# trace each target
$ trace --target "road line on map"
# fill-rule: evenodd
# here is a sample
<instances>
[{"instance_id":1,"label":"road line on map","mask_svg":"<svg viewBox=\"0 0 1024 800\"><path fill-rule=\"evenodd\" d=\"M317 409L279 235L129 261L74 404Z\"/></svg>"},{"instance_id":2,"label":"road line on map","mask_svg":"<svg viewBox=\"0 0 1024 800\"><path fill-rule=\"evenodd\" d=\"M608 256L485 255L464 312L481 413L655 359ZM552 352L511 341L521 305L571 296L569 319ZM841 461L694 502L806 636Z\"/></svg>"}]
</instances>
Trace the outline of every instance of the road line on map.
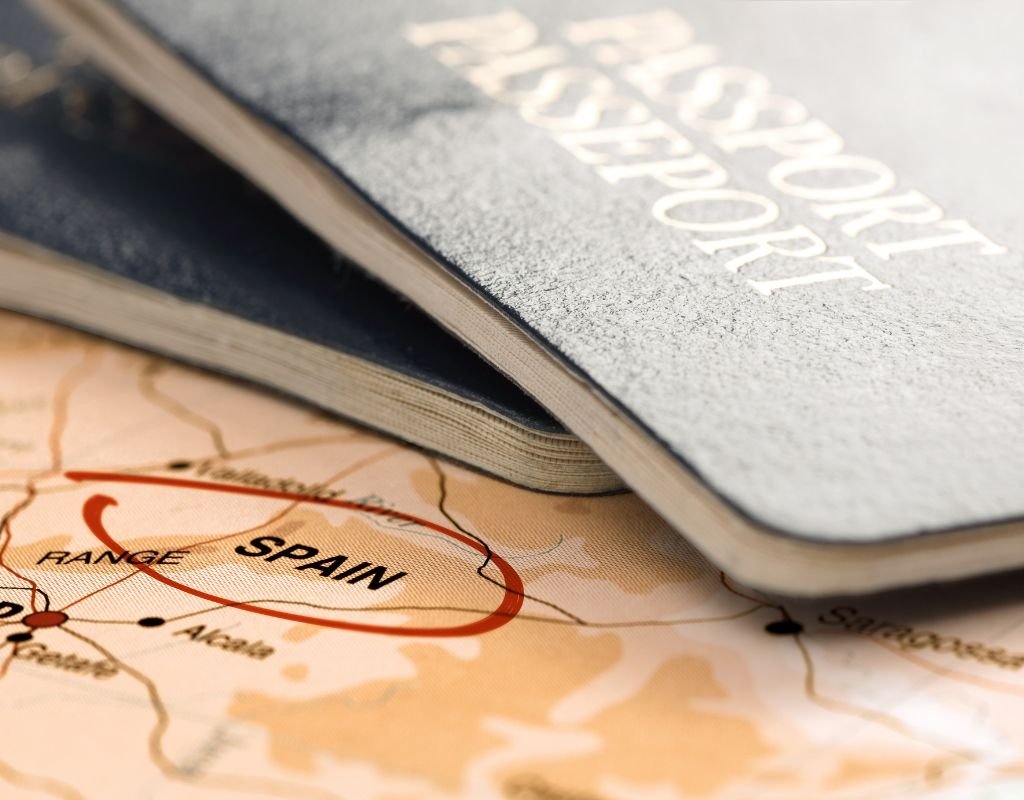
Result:
<instances>
[{"instance_id":1,"label":"road line on map","mask_svg":"<svg viewBox=\"0 0 1024 800\"><path fill-rule=\"evenodd\" d=\"M76 599L62 607L60 611L65 612L70 608L92 597L136 576L141 573L134 571L106 585L88 593Z\"/></svg>"},{"instance_id":2,"label":"road line on map","mask_svg":"<svg viewBox=\"0 0 1024 800\"><path fill-rule=\"evenodd\" d=\"M143 685L146 690L150 703L157 717L157 722L151 730L148 739L148 746L151 759L161 772L169 776L175 773L177 769L162 751L162 738L169 724L170 719L155 683L146 675L127 664L108 650L93 640L64 625L63 630L96 650L130 676Z\"/></svg>"},{"instance_id":3,"label":"road line on map","mask_svg":"<svg viewBox=\"0 0 1024 800\"><path fill-rule=\"evenodd\" d=\"M478 615L487 614L488 610L453 606L430 606L420 605L353 607L326 606L300 601L289 601L272 598L262 598L215 605L189 613L165 618L166 623L173 622L243 605L254 605L274 603L285 605L299 605L321 610L333 611L378 613L382 611L446 611ZM572 620L519 613L514 618L526 621L574 627L588 627L602 629L657 627L669 627L692 624L701 624L735 620L749 615L769 606L760 604L729 615L668 619L584 622L578 623ZM77 623L127 625L137 625L137 620L102 620L75 617L73 621Z\"/></svg>"},{"instance_id":4,"label":"road line on map","mask_svg":"<svg viewBox=\"0 0 1024 800\"><path fill-rule=\"evenodd\" d=\"M913 741L942 751L959 760L966 761L976 761L978 756L973 752L950 747L944 744L935 742L921 736L897 718L880 711L860 707L824 696L817 691L816 682L816 672L813 659L803 639L804 633L798 632L791 636L805 666L804 685L804 693L809 701L830 712L852 716L861 720L881 725ZM720 580L725 589L735 595L756 602L757 598L733 587L724 572L720 572ZM785 620L795 621L786 608L782 605L762 600L765 606L774 608L782 614Z\"/></svg>"},{"instance_id":5,"label":"road line on map","mask_svg":"<svg viewBox=\"0 0 1024 800\"><path fill-rule=\"evenodd\" d=\"M777 609L783 614L786 619L791 619L791 617L782 605L772 602L765 598L748 594L732 586L730 580L723 571L719 571L719 577L721 585L729 592L737 596L747 600Z\"/></svg>"},{"instance_id":6,"label":"road line on map","mask_svg":"<svg viewBox=\"0 0 1024 800\"><path fill-rule=\"evenodd\" d=\"M185 424L203 431L209 436L219 458L224 459L229 455L221 428L211 420L194 411L156 386L156 378L167 365L162 359L151 359L143 365L138 377L138 386L141 394L152 403L162 408Z\"/></svg>"},{"instance_id":7,"label":"road line on map","mask_svg":"<svg viewBox=\"0 0 1024 800\"><path fill-rule=\"evenodd\" d=\"M86 353L82 360L62 378L55 392L53 403L53 414L51 428L48 437L48 445L51 456L49 474L57 474L63 470L63 438L69 418L68 407L72 393L79 383L87 377L95 368L100 352L94 344L87 348Z\"/></svg>"},{"instance_id":8,"label":"road line on map","mask_svg":"<svg viewBox=\"0 0 1024 800\"><path fill-rule=\"evenodd\" d=\"M922 736L898 718L878 710L858 706L821 695L816 688L816 672L813 660L805 643L802 639L802 633L792 637L805 665L804 692L808 700L826 710L855 717L865 721L881 725L919 744L925 744L964 761L976 761L979 755L969 750L963 750L930 740Z\"/></svg>"},{"instance_id":9,"label":"road line on map","mask_svg":"<svg viewBox=\"0 0 1024 800\"><path fill-rule=\"evenodd\" d=\"M0 761L0 777L8 783L17 787L45 793L63 800L85 800L84 796L73 788L46 776L37 776L28 774L16 769L6 762Z\"/></svg>"},{"instance_id":10,"label":"road line on map","mask_svg":"<svg viewBox=\"0 0 1024 800\"><path fill-rule=\"evenodd\" d=\"M564 544L565 540L564 534L560 533L558 541L554 544L544 550L526 553L516 556L510 556L506 557L508 561L518 560L522 560L550 554L556 551Z\"/></svg>"},{"instance_id":11,"label":"road line on map","mask_svg":"<svg viewBox=\"0 0 1024 800\"><path fill-rule=\"evenodd\" d=\"M446 475L437 460L431 456L427 459L438 477L439 485L439 496L437 507L439 511L457 530L479 543L486 551L485 561L476 570L477 574L486 581L506 591L510 591L508 587L483 572L493 559L493 552L487 542L479 536L471 532L461 525L448 511L446 507L447 493ZM521 590L517 593L524 599L528 599L555 610L576 623L582 625L586 624L585 620L571 612L552 602L532 596Z\"/></svg>"},{"instance_id":12,"label":"road line on map","mask_svg":"<svg viewBox=\"0 0 1024 800\"><path fill-rule=\"evenodd\" d=\"M38 584L33 580L23 575L7 564L5 560L6 551L13 538L13 533L11 529L11 522L15 516L31 504L36 495L34 486L30 483L26 490L28 493L26 497L4 516L0 523L0 536L2 540L0 544L0 567L14 577L27 583L30 591L30 606L32 611L36 611L36 596L38 592Z\"/></svg>"},{"instance_id":13,"label":"road line on map","mask_svg":"<svg viewBox=\"0 0 1024 800\"><path fill-rule=\"evenodd\" d=\"M36 589L38 594L42 595L46 604L44 610L48 611L50 608L51 602L48 594L44 591L40 589ZM22 587L6 586L0 586L0 590L29 591L31 591L30 587L20 586ZM13 623L2 623L5 624L15 624Z\"/></svg>"},{"instance_id":14,"label":"road line on map","mask_svg":"<svg viewBox=\"0 0 1024 800\"><path fill-rule=\"evenodd\" d=\"M22 575L5 563L4 557L13 537L11 526L13 519L32 503L37 496L36 483L44 478L61 472L63 464L62 440L68 421L68 407L71 395L78 384L88 376L95 368L100 352L95 345L88 345L81 361L64 374L55 388L52 403L51 424L47 439L51 462L50 468L27 479L25 489L27 496L6 513L0 523L0 534L3 538L0 548L0 566L15 577L28 583L31 589L30 604L32 610L36 611L36 596L39 588L36 582Z\"/></svg>"},{"instance_id":15,"label":"road line on map","mask_svg":"<svg viewBox=\"0 0 1024 800\"><path fill-rule=\"evenodd\" d=\"M168 778L191 785L201 784L232 783L236 786L210 787L239 791L238 785L244 785L246 792L256 791L281 797L294 797L297 789L323 800L341 800L338 796L315 788L260 779L250 780L242 776L208 776L198 780L184 773L170 759L163 750L163 738L169 727L171 720L168 710L161 697L155 681L144 673L128 664L97 642L69 628L63 627L66 632L92 647L130 676L143 685L157 718L148 738L149 755L155 766Z\"/></svg>"}]
</instances>

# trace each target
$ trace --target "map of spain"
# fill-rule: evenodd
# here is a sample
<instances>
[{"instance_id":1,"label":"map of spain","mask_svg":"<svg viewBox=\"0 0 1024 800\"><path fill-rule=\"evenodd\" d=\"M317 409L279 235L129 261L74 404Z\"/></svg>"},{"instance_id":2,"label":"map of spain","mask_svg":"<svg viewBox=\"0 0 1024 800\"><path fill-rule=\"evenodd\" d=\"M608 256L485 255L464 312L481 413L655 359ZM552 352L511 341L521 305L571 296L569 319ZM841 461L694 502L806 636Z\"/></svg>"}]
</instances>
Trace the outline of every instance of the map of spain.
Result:
<instances>
[{"instance_id":1,"label":"map of spain","mask_svg":"<svg viewBox=\"0 0 1024 800\"><path fill-rule=\"evenodd\" d=\"M1024 795L1024 605L1017 599L1019 576L870 597L800 601L763 595L721 574L632 494L579 498L526 492L251 387L13 314L0 317L0 798L17 798L510 798L553 800L728 798L1010 798Z\"/></svg>"}]
</instances>

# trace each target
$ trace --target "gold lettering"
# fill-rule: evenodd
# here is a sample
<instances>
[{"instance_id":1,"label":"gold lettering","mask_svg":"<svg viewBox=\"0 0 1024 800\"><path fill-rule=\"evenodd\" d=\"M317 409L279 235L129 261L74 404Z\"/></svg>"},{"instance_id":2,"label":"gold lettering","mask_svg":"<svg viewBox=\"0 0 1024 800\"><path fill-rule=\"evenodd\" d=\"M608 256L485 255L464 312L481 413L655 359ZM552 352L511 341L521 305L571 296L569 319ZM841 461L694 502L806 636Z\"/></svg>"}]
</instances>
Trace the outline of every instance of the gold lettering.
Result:
<instances>
[{"instance_id":1,"label":"gold lettering","mask_svg":"<svg viewBox=\"0 0 1024 800\"><path fill-rule=\"evenodd\" d=\"M613 185L626 178L650 177L671 188L684 189L710 189L722 186L728 181L728 174L725 169L704 154L700 153L686 158L663 161L601 167L597 167L598 174Z\"/></svg>"},{"instance_id":2,"label":"gold lettering","mask_svg":"<svg viewBox=\"0 0 1024 800\"><path fill-rule=\"evenodd\" d=\"M773 187L787 194L804 199L819 201L849 201L870 198L889 190L895 183L895 175L889 167L877 160L860 156L841 154L816 158L789 159L781 162L771 169L768 178ZM873 176L868 181L840 187L807 185L794 183L789 178L799 174L824 174L862 172Z\"/></svg>"},{"instance_id":3,"label":"gold lettering","mask_svg":"<svg viewBox=\"0 0 1024 800\"><path fill-rule=\"evenodd\" d=\"M883 283L877 278L862 267L851 257L830 257L819 259L823 262L841 264L847 268L825 271L792 278L759 281L753 280L747 281L755 290L764 295L769 296L776 291L782 289L819 283L860 278L869 282L861 289L868 291L887 289L892 287Z\"/></svg>"},{"instance_id":4,"label":"gold lettering","mask_svg":"<svg viewBox=\"0 0 1024 800\"><path fill-rule=\"evenodd\" d=\"M523 52L511 54L479 66L475 66L465 70L465 77L486 94L502 102L513 103L517 101L519 93L506 87L511 78L563 63L568 56L561 47L538 47Z\"/></svg>"},{"instance_id":5,"label":"gold lettering","mask_svg":"<svg viewBox=\"0 0 1024 800\"><path fill-rule=\"evenodd\" d=\"M557 46L535 46L538 38L537 28L531 21L514 11L507 11L491 16L464 18L432 23L407 26L404 33L407 40L419 47L437 47L434 54L440 62L457 71L487 95L512 103L515 98L505 96L507 84L511 78L565 62L568 56L565 48Z\"/></svg>"},{"instance_id":6,"label":"gold lettering","mask_svg":"<svg viewBox=\"0 0 1024 800\"><path fill-rule=\"evenodd\" d=\"M666 123L658 118L644 124L620 127L604 128L587 131L565 133L556 137L557 141L579 160L587 164L606 164L610 157L665 155L671 156L688 155L695 150L691 142Z\"/></svg>"},{"instance_id":7,"label":"gold lettering","mask_svg":"<svg viewBox=\"0 0 1024 800\"><path fill-rule=\"evenodd\" d=\"M731 153L741 149L764 147L781 156L789 158L811 158L828 156L840 153L844 147L844 140L830 127L818 119L813 119L802 124L721 134L714 139L716 145L727 152Z\"/></svg>"},{"instance_id":8,"label":"gold lettering","mask_svg":"<svg viewBox=\"0 0 1024 800\"><path fill-rule=\"evenodd\" d=\"M722 250L743 247L751 247L746 253L734 258L725 265L729 271L737 272L740 268L757 260L773 255L801 258L813 258L823 255L829 246L820 237L804 225L799 225L787 230L754 234L727 239L715 240L697 240L693 243L707 254L714 254ZM780 248L774 242L789 242L803 240L809 243L801 248Z\"/></svg>"},{"instance_id":9,"label":"gold lettering","mask_svg":"<svg viewBox=\"0 0 1024 800\"><path fill-rule=\"evenodd\" d=\"M780 211L776 203L763 195L732 189L710 189L679 192L664 196L653 205L652 212L655 218L667 225L689 231L714 232L736 232L756 229L772 223L778 218ZM757 215L731 220L710 221L684 220L670 216L670 212L682 206L688 206L696 203L709 204L715 203L729 207L741 204L760 206L761 212Z\"/></svg>"},{"instance_id":10,"label":"gold lettering","mask_svg":"<svg viewBox=\"0 0 1024 800\"><path fill-rule=\"evenodd\" d=\"M644 94L651 101L674 107L690 91L674 88L673 84L676 77L702 67L712 64L719 59L719 50L712 45L697 44L680 51L669 53L637 65L624 68L622 74L624 79Z\"/></svg>"},{"instance_id":11,"label":"gold lettering","mask_svg":"<svg viewBox=\"0 0 1024 800\"><path fill-rule=\"evenodd\" d=\"M665 9L643 14L605 18L569 23L564 28L565 38L575 45L587 45L598 43L593 52L598 61L606 65L616 65L651 59L668 52L680 50L692 43L695 33L691 25L674 11Z\"/></svg>"},{"instance_id":12,"label":"gold lettering","mask_svg":"<svg viewBox=\"0 0 1024 800\"><path fill-rule=\"evenodd\" d=\"M521 51L535 44L538 38L537 28L532 22L517 12L509 10L494 15L454 19L432 23L408 25L403 33L409 42L419 47L432 47L439 44L456 42L461 44L440 48L435 55L441 63L453 68L472 63L476 63L511 53Z\"/></svg>"},{"instance_id":13,"label":"gold lettering","mask_svg":"<svg viewBox=\"0 0 1024 800\"><path fill-rule=\"evenodd\" d=\"M536 88L526 93L519 93L520 114L528 122L538 127L555 130L583 131L594 128L600 123L605 112L619 110L627 123L640 123L650 119L651 113L647 107L633 100L614 93L614 85L608 78L593 70L570 68L551 69L543 74ZM564 98L574 86L585 92L572 113L566 114L551 113L558 102Z\"/></svg>"},{"instance_id":14,"label":"gold lettering","mask_svg":"<svg viewBox=\"0 0 1024 800\"><path fill-rule=\"evenodd\" d=\"M680 96L676 109L679 119L691 127L712 133L740 130L753 124L754 119L747 114L747 123L745 127L743 110L734 106L731 113L715 116L709 113L728 95L737 90L741 93L741 99L766 95L770 90L770 83L761 73L743 67L715 66L704 69L698 74L692 90Z\"/></svg>"},{"instance_id":15,"label":"gold lettering","mask_svg":"<svg viewBox=\"0 0 1024 800\"><path fill-rule=\"evenodd\" d=\"M974 228L966 220L947 220L937 223L937 227L953 232L947 234L905 241L880 244L869 243L865 246L883 260L889 260L895 255L912 252L955 246L972 244L981 245L980 254L987 255L1000 255L1008 252L1007 248L996 243Z\"/></svg>"},{"instance_id":16,"label":"gold lettering","mask_svg":"<svg viewBox=\"0 0 1024 800\"><path fill-rule=\"evenodd\" d=\"M904 194L872 198L865 200L812 206L813 211L825 219L831 219L852 214L860 214L860 216L843 224L841 229L847 236L856 236L868 229L887 222L897 222L911 224L927 224L942 220L943 212L939 206L918 191L911 191ZM897 210L907 208L918 209L914 211Z\"/></svg>"},{"instance_id":17,"label":"gold lettering","mask_svg":"<svg viewBox=\"0 0 1024 800\"><path fill-rule=\"evenodd\" d=\"M579 45L593 45L591 52L600 63L607 65L623 65L622 77L654 101L674 106L681 100L681 94L671 87L672 79L678 75L712 64L719 59L719 49L710 45L694 43L694 30L686 20L670 9L646 14L602 19L571 23L565 27L565 36L571 43Z\"/></svg>"},{"instance_id":18,"label":"gold lettering","mask_svg":"<svg viewBox=\"0 0 1024 800\"><path fill-rule=\"evenodd\" d=\"M596 69L568 66L568 47L542 43L536 25L514 10L499 14L412 25L404 31L408 41L431 50L436 57L492 97L516 107L526 123L551 131L554 139L580 162L593 166L599 178L613 185L645 177L676 191L655 200L650 212L662 224L692 233L730 235L693 240L697 248L710 256L733 250L723 267L734 273L755 262L774 257L821 261L832 268L793 277L747 281L752 288L767 297L784 288L859 279L865 292L890 288L851 257L827 257L828 243L806 225L790 225L781 230L764 231L781 217L780 204L767 196L734 187L727 169L653 114L649 106L618 93L611 77ZM863 242L871 253L886 261L901 254L954 246L976 245L984 256L1008 252L962 220L945 220L942 208L918 191L891 194L897 177L884 162L846 153L843 138L794 98L773 93L769 78L754 69L721 64L717 47L696 41L694 28L674 11L665 11L571 22L562 29L567 44L584 47L600 64L617 67L618 77L633 85L650 101L667 105L685 125L703 132L726 154L763 148L781 159L768 171L767 180L776 191L813 203L811 208L820 219L837 220L843 235L857 237L884 224L935 225L932 234L894 242L901 229L886 228L887 242ZM241 483L256 483L257 477L221 477Z\"/></svg>"},{"instance_id":19,"label":"gold lettering","mask_svg":"<svg viewBox=\"0 0 1024 800\"><path fill-rule=\"evenodd\" d=\"M754 129L762 115L772 114L782 126L793 127L807 120L809 113L805 106L795 99L775 94L744 95L737 100L724 133L718 133L718 137L750 131Z\"/></svg>"}]
</instances>

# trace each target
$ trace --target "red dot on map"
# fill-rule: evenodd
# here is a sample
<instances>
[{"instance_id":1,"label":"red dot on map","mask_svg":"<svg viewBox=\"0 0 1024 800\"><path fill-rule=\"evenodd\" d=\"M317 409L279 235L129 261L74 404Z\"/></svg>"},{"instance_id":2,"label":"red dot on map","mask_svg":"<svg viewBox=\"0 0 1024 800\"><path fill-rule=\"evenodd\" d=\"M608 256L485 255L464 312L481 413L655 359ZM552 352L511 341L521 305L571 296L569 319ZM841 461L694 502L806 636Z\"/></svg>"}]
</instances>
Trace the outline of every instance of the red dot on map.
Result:
<instances>
[{"instance_id":1,"label":"red dot on map","mask_svg":"<svg viewBox=\"0 0 1024 800\"><path fill-rule=\"evenodd\" d=\"M55 627L61 625L68 620L68 615L60 611L43 611L32 613L24 617L22 621L25 625L31 628L42 628Z\"/></svg>"}]
</instances>

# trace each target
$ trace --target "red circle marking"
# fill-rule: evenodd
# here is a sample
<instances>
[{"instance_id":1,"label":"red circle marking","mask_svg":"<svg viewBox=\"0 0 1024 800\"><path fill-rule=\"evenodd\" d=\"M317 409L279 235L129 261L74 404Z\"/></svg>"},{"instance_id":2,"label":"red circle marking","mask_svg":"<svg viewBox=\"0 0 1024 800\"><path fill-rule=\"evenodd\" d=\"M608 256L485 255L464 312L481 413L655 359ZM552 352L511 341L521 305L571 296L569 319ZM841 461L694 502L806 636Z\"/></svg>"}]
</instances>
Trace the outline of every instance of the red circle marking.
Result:
<instances>
[{"instance_id":1,"label":"red circle marking","mask_svg":"<svg viewBox=\"0 0 1024 800\"><path fill-rule=\"evenodd\" d=\"M42 611L32 613L25 616L22 620L23 624L31 628L42 628L55 627L61 625L69 619L68 615L60 611Z\"/></svg>"},{"instance_id":2,"label":"red circle marking","mask_svg":"<svg viewBox=\"0 0 1024 800\"><path fill-rule=\"evenodd\" d=\"M520 612L524 599L522 580L508 562L496 554L490 552L490 560L500 570L504 583L504 595L498 607L488 615L468 624L449 627L401 627L358 623L327 619L236 602L184 585L156 571L148 564L131 564L139 571L168 586L209 601L263 615L332 628L387 635L426 637L454 637L478 635L497 629L506 624ZM482 543L460 532L403 512L342 500L316 497L284 492L176 478L97 472L73 471L65 474L72 481L98 481L132 483L237 494L343 508L413 522L443 535L486 556L489 552ZM105 546L119 555L127 552L105 529L102 522L103 510L118 502L108 495L92 495L83 506L83 517L90 530ZM62 613L58 612L40 612L29 617Z\"/></svg>"}]
</instances>

